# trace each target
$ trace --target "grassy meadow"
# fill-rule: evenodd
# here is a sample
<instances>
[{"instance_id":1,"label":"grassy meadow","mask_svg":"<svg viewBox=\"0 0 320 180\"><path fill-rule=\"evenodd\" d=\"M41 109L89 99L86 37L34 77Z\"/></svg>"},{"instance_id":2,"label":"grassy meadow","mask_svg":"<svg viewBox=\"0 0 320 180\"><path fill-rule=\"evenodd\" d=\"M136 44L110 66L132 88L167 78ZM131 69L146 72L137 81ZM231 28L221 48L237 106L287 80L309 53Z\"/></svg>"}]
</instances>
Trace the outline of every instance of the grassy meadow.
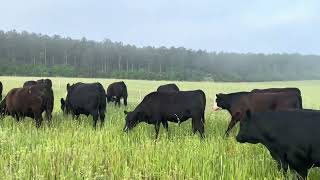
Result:
<instances>
[{"instance_id":1,"label":"grassy meadow","mask_svg":"<svg viewBox=\"0 0 320 180\"><path fill-rule=\"evenodd\" d=\"M146 94L153 91L160 85L168 82L162 81L124 80L128 88L128 107L116 107L112 104L108 105L105 125L102 129L92 130L92 117L81 116L79 120L72 120L71 116L64 116L60 109L60 98L66 96L66 84L80 81L85 82L101 82L106 89L109 83L119 80L108 79L52 78L55 100L53 119L53 126L49 129L45 120L40 129L35 129L35 122L27 117L24 121L16 122L11 116L0 120L0 179L7 179L193 179L260 180L283 179L282 173L277 170L276 165L266 149L261 145L238 144L234 138L238 130L238 126L232 132L229 138L224 138L223 136L228 124L230 117L226 111L212 112L212 106L216 93L249 90L256 88L279 87L299 87L302 92L304 108L310 108L319 109L320 96L316 93L320 92L320 81L274 82L252 83L224 83L202 82L175 82L181 90L202 89L206 94L207 101L205 130L206 138L202 141L198 134L192 135L191 121L186 121L179 126L173 123L169 123L169 135L161 125L159 139L155 140L154 126L141 123L129 133L122 133L125 117L123 110L133 110ZM4 87L4 95L12 88L21 86L27 80L40 78L22 77L0 77ZM309 179L320 179L320 171L314 168L309 175Z\"/></svg>"}]
</instances>

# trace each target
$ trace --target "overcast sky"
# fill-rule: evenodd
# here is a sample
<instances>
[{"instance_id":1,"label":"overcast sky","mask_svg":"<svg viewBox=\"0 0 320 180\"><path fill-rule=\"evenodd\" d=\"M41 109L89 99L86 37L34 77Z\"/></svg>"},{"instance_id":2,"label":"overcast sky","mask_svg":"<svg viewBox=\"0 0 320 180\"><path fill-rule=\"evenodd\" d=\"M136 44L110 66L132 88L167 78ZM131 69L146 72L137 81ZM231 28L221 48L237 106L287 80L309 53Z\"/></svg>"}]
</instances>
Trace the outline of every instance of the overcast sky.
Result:
<instances>
[{"instance_id":1,"label":"overcast sky","mask_svg":"<svg viewBox=\"0 0 320 180\"><path fill-rule=\"evenodd\" d=\"M19 32L23 30L51 35L56 34L78 39L84 36L88 39L97 40L109 39L139 46L172 46L196 49L204 49L210 51L239 52L287 53L320 54L320 0L193 0L117 0L111 1L103 0L8 0L1 2L0 10L0 29L5 30L15 29Z\"/></svg>"}]
</instances>

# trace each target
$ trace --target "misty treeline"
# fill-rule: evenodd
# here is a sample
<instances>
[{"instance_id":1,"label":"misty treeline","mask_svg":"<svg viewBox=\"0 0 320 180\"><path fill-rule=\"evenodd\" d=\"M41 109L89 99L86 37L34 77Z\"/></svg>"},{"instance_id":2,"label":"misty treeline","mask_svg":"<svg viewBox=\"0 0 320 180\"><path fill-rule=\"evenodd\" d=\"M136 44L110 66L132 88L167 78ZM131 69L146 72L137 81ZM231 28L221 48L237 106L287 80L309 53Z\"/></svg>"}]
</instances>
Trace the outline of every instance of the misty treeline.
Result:
<instances>
[{"instance_id":1,"label":"misty treeline","mask_svg":"<svg viewBox=\"0 0 320 180\"><path fill-rule=\"evenodd\" d=\"M35 76L51 76L84 77L123 78L134 79L173 80L188 80L192 81L201 80L228 81L256 81L289 80L320 79L320 56L311 55L289 54L269 54L271 55L257 54L221 53L201 51L197 51L183 48L149 47L145 47L139 48L133 45L125 45L120 42L113 42L107 39L100 42L88 40L84 38L80 40L76 40L69 38L64 38L58 35L50 36L26 32L8 31L0 31L0 75Z\"/></svg>"}]
</instances>

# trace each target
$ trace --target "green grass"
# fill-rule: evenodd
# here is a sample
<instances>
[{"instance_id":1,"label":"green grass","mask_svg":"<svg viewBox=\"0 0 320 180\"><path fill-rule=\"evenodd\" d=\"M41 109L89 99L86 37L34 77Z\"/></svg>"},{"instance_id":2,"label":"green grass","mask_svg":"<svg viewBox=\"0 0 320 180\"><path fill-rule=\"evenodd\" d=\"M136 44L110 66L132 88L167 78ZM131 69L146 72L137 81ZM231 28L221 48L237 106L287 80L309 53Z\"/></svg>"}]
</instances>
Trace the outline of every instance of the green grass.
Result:
<instances>
[{"instance_id":1,"label":"green grass","mask_svg":"<svg viewBox=\"0 0 320 180\"><path fill-rule=\"evenodd\" d=\"M141 123L128 134L121 132L124 125L124 107L119 108L108 104L107 111L107 119L104 128L95 131L92 127L92 117L81 116L80 121L72 120L70 116L63 116L60 109L60 98L65 96L67 82L101 82L106 88L109 83L116 81L111 79L84 79L52 78L55 97L55 103L53 119L53 126L48 128L46 121L40 129L36 129L34 121L28 118L18 123L13 118L8 117L0 121L0 175L1 179L93 179L223 179L230 180L283 179L282 173L277 170L276 165L266 149L261 145L238 144L234 138L238 130L234 129L230 138L226 139L223 136L230 118L229 114L225 111L215 112L210 111L216 92L230 92L248 90L255 88L294 86L302 90L304 107L318 109L320 81L282 82L254 83L223 83L201 82L175 82L183 90L201 89L205 91L207 100L205 132L207 137L202 141L198 134L193 136L190 121L185 122L179 127L173 123L169 124L170 133L169 134L161 127L159 139L155 142L154 130L153 126ZM125 80L129 91L128 110L133 110L145 95L154 90L160 85L169 82L161 81ZM22 86L24 81L38 78L16 77L0 77L4 85L4 95L12 88ZM320 173L316 168L309 173L309 179L320 179Z\"/></svg>"}]
</instances>

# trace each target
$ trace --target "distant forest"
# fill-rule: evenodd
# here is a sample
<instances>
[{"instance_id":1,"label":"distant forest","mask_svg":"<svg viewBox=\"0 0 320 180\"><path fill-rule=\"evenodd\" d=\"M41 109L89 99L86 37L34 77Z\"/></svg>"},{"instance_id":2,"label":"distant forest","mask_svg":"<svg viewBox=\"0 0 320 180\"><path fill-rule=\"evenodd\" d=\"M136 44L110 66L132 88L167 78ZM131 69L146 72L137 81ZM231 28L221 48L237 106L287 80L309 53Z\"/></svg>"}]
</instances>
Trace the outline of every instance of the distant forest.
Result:
<instances>
[{"instance_id":1,"label":"distant forest","mask_svg":"<svg viewBox=\"0 0 320 180\"><path fill-rule=\"evenodd\" d=\"M217 52L197 51L181 47L177 48L173 47L161 47L157 48L149 46L140 48L133 45L125 45L120 42L113 42L107 38L100 42L84 39L78 40L62 37L58 35L51 36L33 33L12 31L0 31L0 75L33 76L50 76L116 78L160 80L213 81L231 81L235 82L244 81L260 81L293 80L320 79L320 56L312 55L288 54L246 54Z\"/></svg>"}]
</instances>

